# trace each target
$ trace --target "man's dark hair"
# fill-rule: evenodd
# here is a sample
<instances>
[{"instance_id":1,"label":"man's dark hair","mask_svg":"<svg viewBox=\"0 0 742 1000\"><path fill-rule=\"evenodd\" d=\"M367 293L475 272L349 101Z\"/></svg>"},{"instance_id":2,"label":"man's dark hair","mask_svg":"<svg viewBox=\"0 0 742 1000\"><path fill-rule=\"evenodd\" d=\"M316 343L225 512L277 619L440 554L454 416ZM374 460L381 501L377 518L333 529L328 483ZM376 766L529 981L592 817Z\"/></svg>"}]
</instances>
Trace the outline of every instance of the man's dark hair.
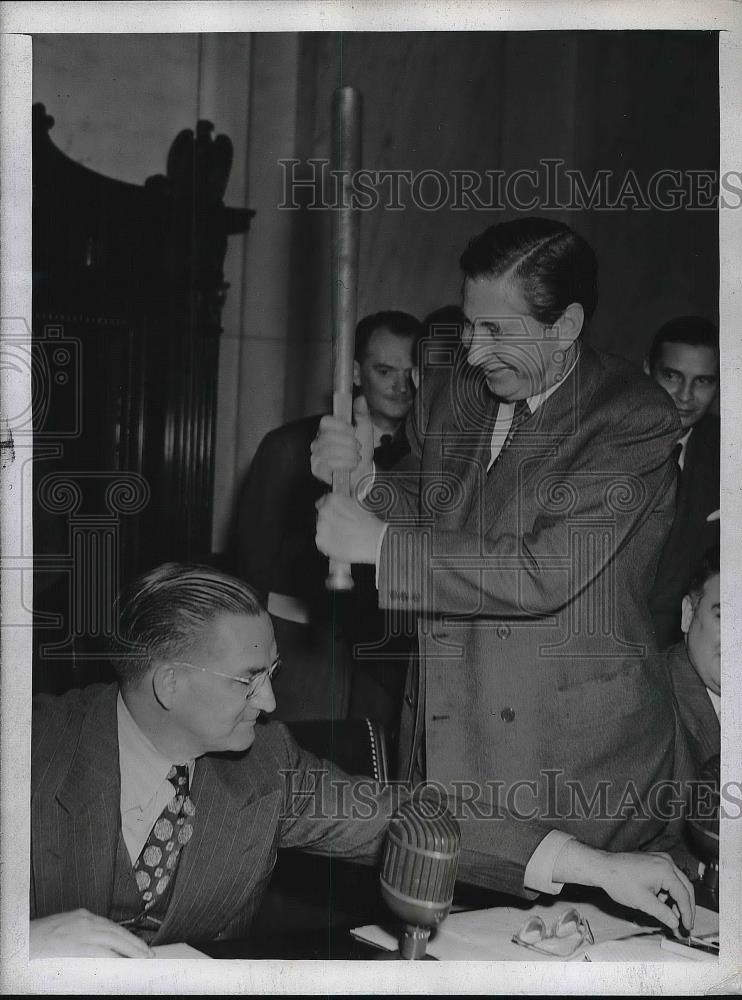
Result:
<instances>
[{"instance_id":1,"label":"man's dark hair","mask_svg":"<svg viewBox=\"0 0 742 1000\"><path fill-rule=\"evenodd\" d=\"M588 243L565 224L543 218L529 217L506 222L490 227L470 242L460 259L460 265L467 278L512 276L518 285L533 317L543 324L554 325L567 307L574 302L582 305L586 324L592 316L597 303L598 285L598 269L597 258Z\"/></svg>"},{"instance_id":2,"label":"man's dark hair","mask_svg":"<svg viewBox=\"0 0 742 1000\"><path fill-rule=\"evenodd\" d=\"M690 580L687 592L695 609L703 593L706 583L720 572L720 546L716 545L706 550L699 565Z\"/></svg>"},{"instance_id":3,"label":"man's dark hair","mask_svg":"<svg viewBox=\"0 0 742 1000\"><path fill-rule=\"evenodd\" d=\"M416 318L410 314L399 311L388 310L375 313L362 318L356 326L354 360L361 362L365 357L370 339L374 332L382 328L397 336L415 338L412 345L414 358L417 342L423 335L424 331L422 326Z\"/></svg>"},{"instance_id":4,"label":"man's dark hair","mask_svg":"<svg viewBox=\"0 0 742 1000\"><path fill-rule=\"evenodd\" d=\"M455 330L455 335L460 339L466 320L460 305L450 304L439 308L428 314L423 321L423 325L427 337L435 336L436 331L446 333Z\"/></svg>"},{"instance_id":5,"label":"man's dark hair","mask_svg":"<svg viewBox=\"0 0 742 1000\"><path fill-rule=\"evenodd\" d=\"M222 614L260 615L264 609L256 592L244 582L208 566L171 563L162 565L141 575L117 599L118 634L113 665L122 688L138 682L156 659L183 657L198 641L207 627Z\"/></svg>"},{"instance_id":6,"label":"man's dark hair","mask_svg":"<svg viewBox=\"0 0 742 1000\"><path fill-rule=\"evenodd\" d=\"M714 351L718 362L719 356L719 334L718 329L714 323L702 317L689 315L675 318L662 325L655 335L648 356L650 370L654 368L660 357L662 346L667 343L684 344L695 347L708 347Z\"/></svg>"}]
</instances>

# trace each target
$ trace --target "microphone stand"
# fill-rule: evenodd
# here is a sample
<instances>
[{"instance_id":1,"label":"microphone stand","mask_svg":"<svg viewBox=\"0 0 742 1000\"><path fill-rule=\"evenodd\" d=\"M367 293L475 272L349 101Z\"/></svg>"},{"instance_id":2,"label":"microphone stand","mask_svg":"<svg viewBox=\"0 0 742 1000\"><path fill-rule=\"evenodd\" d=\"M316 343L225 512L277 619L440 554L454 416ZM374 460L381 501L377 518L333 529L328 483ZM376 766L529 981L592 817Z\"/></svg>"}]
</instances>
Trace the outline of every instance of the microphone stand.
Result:
<instances>
[{"instance_id":1,"label":"microphone stand","mask_svg":"<svg viewBox=\"0 0 742 1000\"><path fill-rule=\"evenodd\" d=\"M401 933L399 955L402 960L436 960L431 956L427 955L426 949L430 936L430 928L409 924L405 924Z\"/></svg>"},{"instance_id":2,"label":"microphone stand","mask_svg":"<svg viewBox=\"0 0 742 1000\"><path fill-rule=\"evenodd\" d=\"M396 951L384 951L374 955L371 960L382 961L416 960L438 961L434 956L427 954L427 946L430 936L430 928L422 927L418 925L404 924L399 934L400 946Z\"/></svg>"}]
</instances>

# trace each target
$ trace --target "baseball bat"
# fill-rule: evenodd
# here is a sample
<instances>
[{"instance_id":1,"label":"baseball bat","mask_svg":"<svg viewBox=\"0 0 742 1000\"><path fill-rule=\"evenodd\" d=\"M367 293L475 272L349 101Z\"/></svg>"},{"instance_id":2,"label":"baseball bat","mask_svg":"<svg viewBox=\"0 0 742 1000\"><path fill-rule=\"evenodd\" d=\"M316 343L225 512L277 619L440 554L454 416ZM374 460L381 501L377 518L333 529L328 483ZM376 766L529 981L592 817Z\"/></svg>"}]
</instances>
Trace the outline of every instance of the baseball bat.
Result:
<instances>
[{"instance_id":1,"label":"baseball bat","mask_svg":"<svg viewBox=\"0 0 742 1000\"><path fill-rule=\"evenodd\" d=\"M333 97L333 169L337 171L338 196L337 205L332 211L331 264L332 280L333 374L333 415L352 424L352 393L355 329L357 317L357 296L360 219L358 210L351 207L351 176L360 168L362 107L360 91L351 87L342 87L335 91ZM340 591L353 589L350 565L331 559L326 585L329 590ZM333 471L332 493L350 496L350 471Z\"/></svg>"}]
</instances>

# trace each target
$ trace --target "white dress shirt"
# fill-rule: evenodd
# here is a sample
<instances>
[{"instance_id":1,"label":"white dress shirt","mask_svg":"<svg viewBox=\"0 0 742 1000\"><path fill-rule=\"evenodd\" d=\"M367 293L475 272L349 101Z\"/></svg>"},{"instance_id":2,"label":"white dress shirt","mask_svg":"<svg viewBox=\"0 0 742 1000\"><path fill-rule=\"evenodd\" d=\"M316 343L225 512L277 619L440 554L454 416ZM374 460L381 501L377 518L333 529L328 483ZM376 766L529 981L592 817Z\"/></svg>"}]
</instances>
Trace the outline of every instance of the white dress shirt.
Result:
<instances>
[{"instance_id":1,"label":"white dress shirt","mask_svg":"<svg viewBox=\"0 0 742 1000\"><path fill-rule=\"evenodd\" d=\"M720 721L721 702L720 704L720 695L713 691L707 687L706 689L717 717Z\"/></svg>"},{"instance_id":2,"label":"white dress shirt","mask_svg":"<svg viewBox=\"0 0 742 1000\"><path fill-rule=\"evenodd\" d=\"M688 442L693 430L692 426L677 442L681 447L677 460L678 465L682 472L684 468L685 456Z\"/></svg>"},{"instance_id":3,"label":"white dress shirt","mask_svg":"<svg viewBox=\"0 0 742 1000\"><path fill-rule=\"evenodd\" d=\"M167 779L167 775L174 763L187 763L189 768L189 781L192 782L196 761L173 762L158 751L136 723L119 693L117 707L120 779L121 793L120 801L122 834L133 865L136 861L145 845L154 824L167 804L175 797L175 788Z\"/></svg>"}]
</instances>

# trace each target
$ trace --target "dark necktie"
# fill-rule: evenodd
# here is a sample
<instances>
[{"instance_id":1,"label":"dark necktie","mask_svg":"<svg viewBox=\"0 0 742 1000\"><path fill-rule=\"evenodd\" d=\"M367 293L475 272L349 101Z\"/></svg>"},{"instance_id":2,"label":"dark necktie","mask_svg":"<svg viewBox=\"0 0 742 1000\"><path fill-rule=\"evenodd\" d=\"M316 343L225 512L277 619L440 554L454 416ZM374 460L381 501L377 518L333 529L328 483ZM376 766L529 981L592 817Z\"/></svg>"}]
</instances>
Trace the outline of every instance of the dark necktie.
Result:
<instances>
[{"instance_id":1,"label":"dark necktie","mask_svg":"<svg viewBox=\"0 0 742 1000\"><path fill-rule=\"evenodd\" d=\"M516 433L519 428L531 414L527 400L522 399L515 402L512 420L510 427L501 448L492 465L490 471L495 466L511 443Z\"/></svg>"},{"instance_id":2,"label":"dark necktie","mask_svg":"<svg viewBox=\"0 0 742 1000\"><path fill-rule=\"evenodd\" d=\"M134 867L136 882L141 893L145 912L155 906L172 888L182 850L192 836L195 808L189 796L188 765L173 765L166 778L175 786L176 792L155 823Z\"/></svg>"},{"instance_id":3,"label":"dark necktie","mask_svg":"<svg viewBox=\"0 0 742 1000\"><path fill-rule=\"evenodd\" d=\"M387 433L381 436L379 445L374 449L374 463L381 469L388 469L396 463L408 450L407 444L404 438L395 440L393 436Z\"/></svg>"},{"instance_id":4,"label":"dark necktie","mask_svg":"<svg viewBox=\"0 0 742 1000\"><path fill-rule=\"evenodd\" d=\"M677 443L673 453L675 464L678 489L680 487L682 478L682 469L680 463L680 459L683 451L683 447L682 443Z\"/></svg>"}]
</instances>

